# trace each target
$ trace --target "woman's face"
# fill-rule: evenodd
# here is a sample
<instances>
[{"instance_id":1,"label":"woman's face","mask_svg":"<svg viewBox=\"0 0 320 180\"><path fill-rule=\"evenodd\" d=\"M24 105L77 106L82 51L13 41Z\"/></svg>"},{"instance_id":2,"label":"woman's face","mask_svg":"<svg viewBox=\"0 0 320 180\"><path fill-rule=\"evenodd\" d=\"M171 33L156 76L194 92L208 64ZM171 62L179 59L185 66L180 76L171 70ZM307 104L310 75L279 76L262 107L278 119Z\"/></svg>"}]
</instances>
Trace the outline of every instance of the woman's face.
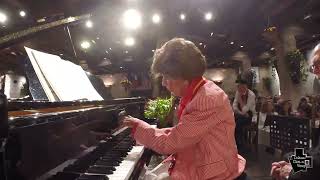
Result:
<instances>
[{"instance_id":1,"label":"woman's face","mask_svg":"<svg viewBox=\"0 0 320 180\"><path fill-rule=\"evenodd\" d=\"M183 97L189 84L187 80L171 78L171 77L164 75L163 76L162 81L162 85L167 88L170 92L176 96Z\"/></svg>"}]
</instances>

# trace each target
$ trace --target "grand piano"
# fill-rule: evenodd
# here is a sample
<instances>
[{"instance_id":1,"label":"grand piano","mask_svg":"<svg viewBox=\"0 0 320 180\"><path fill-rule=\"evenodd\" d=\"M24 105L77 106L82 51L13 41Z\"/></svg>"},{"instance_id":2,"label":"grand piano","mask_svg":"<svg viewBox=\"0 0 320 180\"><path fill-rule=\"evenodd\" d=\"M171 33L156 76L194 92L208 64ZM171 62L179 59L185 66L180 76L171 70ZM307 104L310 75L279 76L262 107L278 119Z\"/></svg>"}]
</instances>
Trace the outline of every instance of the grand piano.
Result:
<instances>
[{"instance_id":1,"label":"grand piano","mask_svg":"<svg viewBox=\"0 0 320 180\"><path fill-rule=\"evenodd\" d=\"M138 179L142 169L149 160L152 152L141 146L136 145L130 134L130 129L121 126L119 122L119 112L125 112L133 116L143 119L143 112L146 99L141 97L136 97L95 101L79 100L75 101L51 102L46 98L39 81L27 60L25 67L30 93L32 99L24 100L7 100L4 95L0 95L0 121L1 139L0 176L0 180L108 180L106 179L117 180ZM59 21L61 26L71 22L69 17L65 22ZM10 34L6 39L2 38L2 45L10 40ZM17 34L11 38L16 41ZM35 33L33 30L28 33ZM39 31L43 29L38 28Z\"/></svg>"}]
</instances>

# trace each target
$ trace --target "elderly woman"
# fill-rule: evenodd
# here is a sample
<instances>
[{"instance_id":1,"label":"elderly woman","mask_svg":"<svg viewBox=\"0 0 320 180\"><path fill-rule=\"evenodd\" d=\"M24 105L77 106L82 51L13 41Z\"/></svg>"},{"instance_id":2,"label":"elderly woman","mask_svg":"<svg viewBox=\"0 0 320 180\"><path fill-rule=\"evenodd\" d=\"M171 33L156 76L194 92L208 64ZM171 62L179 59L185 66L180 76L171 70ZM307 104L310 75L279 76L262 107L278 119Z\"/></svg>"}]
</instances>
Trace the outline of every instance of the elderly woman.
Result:
<instances>
[{"instance_id":1,"label":"elderly woman","mask_svg":"<svg viewBox=\"0 0 320 180\"><path fill-rule=\"evenodd\" d=\"M169 173L170 179L179 180L205 180L209 179L216 180L230 180L235 179L243 173L245 165L245 159L238 155L234 137L235 122L232 109L227 96L222 89L212 82L206 80L202 77L206 68L206 62L203 55L194 43L180 38L176 38L167 42L159 49L155 53L154 60L151 68L153 73L162 76L162 85L175 95L181 97L178 112L179 123L175 126L171 128L161 129L154 128L143 121L132 117L128 117L124 120L124 124L132 128L133 136L137 142L161 154L167 155L171 155Z\"/></svg>"}]
</instances>

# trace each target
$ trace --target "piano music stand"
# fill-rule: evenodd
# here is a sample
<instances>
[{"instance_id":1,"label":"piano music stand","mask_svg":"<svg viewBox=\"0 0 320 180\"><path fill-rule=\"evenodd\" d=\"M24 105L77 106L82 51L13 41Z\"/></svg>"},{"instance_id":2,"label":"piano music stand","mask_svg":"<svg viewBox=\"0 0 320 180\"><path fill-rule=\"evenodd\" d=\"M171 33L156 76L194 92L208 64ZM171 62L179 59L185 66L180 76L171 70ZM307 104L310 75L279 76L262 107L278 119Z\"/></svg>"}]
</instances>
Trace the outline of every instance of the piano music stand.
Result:
<instances>
[{"instance_id":1,"label":"piano music stand","mask_svg":"<svg viewBox=\"0 0 320 180\"><path fill-rule=\"evenodd\" d=\"M291 152L296 148L303 148L308 149L311 147L310 140L310 127L309 129L310 120L305 118L290 116L269 115L267 116L268 122L270 119L270 143L272 147L282 150L285 154L287 152Z\"/></svg>"}]
</instances>

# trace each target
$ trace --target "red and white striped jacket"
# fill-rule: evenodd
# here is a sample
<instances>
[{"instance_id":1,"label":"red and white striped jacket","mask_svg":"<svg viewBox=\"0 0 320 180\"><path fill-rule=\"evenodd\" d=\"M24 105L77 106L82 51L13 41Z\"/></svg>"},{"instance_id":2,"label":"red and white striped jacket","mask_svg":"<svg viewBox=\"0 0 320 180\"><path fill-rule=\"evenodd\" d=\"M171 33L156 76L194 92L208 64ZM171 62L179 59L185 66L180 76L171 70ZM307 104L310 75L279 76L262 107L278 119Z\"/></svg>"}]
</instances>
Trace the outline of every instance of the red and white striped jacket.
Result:
<instances>
[{"instance_id":1,"label":"red and white striped jacket","mask_svg":"<svg viewBox=\"0 0 320 180\"><path fill-rule=\"evenodd\" d=\"M194 97L187 105L182 113L179 123L173 128L160 129L154 128L142 121L139 122L135 130L134 137L139 143L159 153L168 155L175 154L176 158L176 163L169 179L176 180L232 180L239 176L244 170L246 162L244 158L238 155L234 136L235 122L232 109L227 95L217 85L209 81L202 86Z\"/></svg>"}]
</instances>

